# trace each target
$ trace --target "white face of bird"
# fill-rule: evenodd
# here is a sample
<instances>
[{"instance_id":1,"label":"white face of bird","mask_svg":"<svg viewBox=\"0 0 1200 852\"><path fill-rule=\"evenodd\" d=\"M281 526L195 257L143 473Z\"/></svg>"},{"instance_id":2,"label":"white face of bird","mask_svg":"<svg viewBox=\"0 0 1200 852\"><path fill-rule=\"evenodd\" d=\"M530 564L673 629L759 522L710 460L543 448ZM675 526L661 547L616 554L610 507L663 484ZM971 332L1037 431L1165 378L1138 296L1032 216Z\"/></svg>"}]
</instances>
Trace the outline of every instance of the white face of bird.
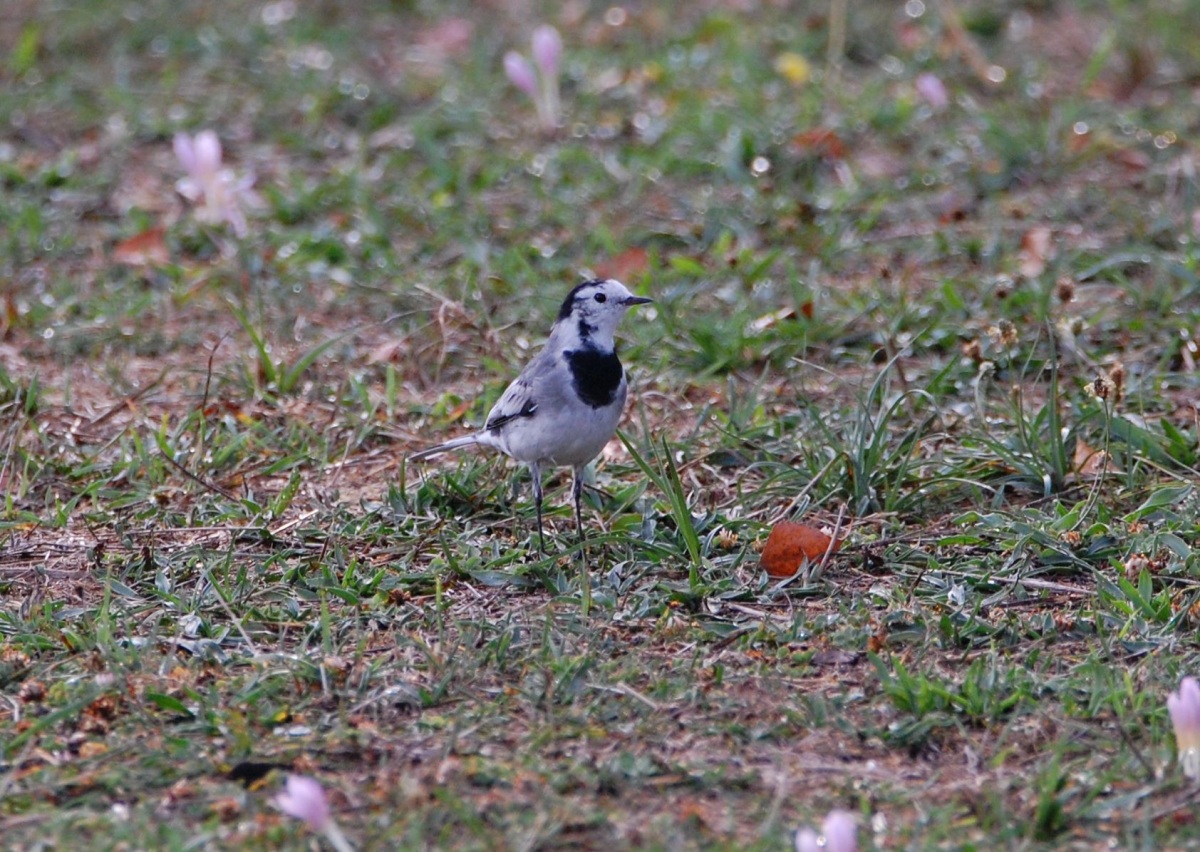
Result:
<instances>
[{"instance_id":1,"label":"white face of bird","mask_svg":"<svg viewBox=\"0 0 1200 852\"><path fill-rule=\"evenodd\" d=\"M589 281L576 286L564 300L558 316L558 322L568 327L581 339L591 339L596 345L606 348L611 347L616 328L628 309L633 306L653 302L650 298L635 296L620 282L614 279Z\"/></svg>"}]
</instances>

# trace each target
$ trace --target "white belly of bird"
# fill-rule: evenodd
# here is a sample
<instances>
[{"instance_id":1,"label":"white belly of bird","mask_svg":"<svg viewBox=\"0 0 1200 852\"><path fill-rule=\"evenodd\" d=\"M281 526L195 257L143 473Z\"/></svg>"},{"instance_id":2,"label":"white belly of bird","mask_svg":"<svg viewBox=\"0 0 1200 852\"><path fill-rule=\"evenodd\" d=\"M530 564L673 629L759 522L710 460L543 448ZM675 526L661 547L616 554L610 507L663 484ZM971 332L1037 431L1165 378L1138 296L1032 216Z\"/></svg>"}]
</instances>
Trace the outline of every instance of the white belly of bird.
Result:
<instances>
[{"instance_id":1,"label":"white belly of bird","mask_svg":"<svg viewBox=\"0 0 1200 852\"><path fill-rule=\"evenodd\" d=\"M558 466L578 466L586 464L596 457L611 438L621 415L620 408L603 409L589 411L590 416L576 421L575 428L566 433L558 429L553 436L544 435L541 423L535 418L521 428L512 430L504 436L504 446L500 448L514 459L524 462L534 462Z\"/></svg>"}]
</instances>

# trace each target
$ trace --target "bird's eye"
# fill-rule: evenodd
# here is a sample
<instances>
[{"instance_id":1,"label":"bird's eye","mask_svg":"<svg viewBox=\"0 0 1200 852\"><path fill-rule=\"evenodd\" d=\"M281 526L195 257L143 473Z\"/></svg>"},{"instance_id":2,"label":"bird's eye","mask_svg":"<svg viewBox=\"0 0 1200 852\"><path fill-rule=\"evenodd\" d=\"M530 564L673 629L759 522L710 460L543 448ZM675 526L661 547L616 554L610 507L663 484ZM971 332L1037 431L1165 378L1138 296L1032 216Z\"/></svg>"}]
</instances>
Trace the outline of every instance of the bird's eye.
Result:
<instances>
[{"instance_id":1,"label":"bird's eye","mask_svg":"<svg viewBox=\"0 0 1200 852\"><path fill-rule=\"evenodd\" d=\"M604 303L608 299L604 293L597 293L594 297L595 301L599 303Z\"/></svg>"}]
</instances>

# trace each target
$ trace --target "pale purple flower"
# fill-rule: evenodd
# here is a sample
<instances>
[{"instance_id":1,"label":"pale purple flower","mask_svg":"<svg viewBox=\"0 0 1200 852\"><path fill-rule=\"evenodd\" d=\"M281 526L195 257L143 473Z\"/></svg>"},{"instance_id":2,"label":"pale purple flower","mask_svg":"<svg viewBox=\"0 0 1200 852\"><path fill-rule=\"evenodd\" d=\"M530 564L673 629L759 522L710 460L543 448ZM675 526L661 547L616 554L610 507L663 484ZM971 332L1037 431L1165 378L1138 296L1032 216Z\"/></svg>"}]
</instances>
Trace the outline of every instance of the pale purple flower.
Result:
<instances>
[{"instance_id":1,"label":"pale purple flower","mask_svg":"<svg viewBox=\"0 0 1200 852\"><path fill-rule=\"evenodd\" d=\"M286 779L284 791L277 794L274 802L284 813L306 822L314 832L323 832L330 820L329 805L323 788L319 782L307 776L289 774Z\"/></svg>"},{"instance_id":2,"label":"pale purple flower","mask_svg":"<svg viewBox=\"0 0 1200 852\"><path fill-rule=\"evenodd\" d=\"M823 852L822 847L822 839L814 829L806 826L796 831L794 842L795 852Z\"/></svg>"},{"instance_id":3,"label":"pale purple flower","mask_svg":"<svg viewBox=\"0 0 1200 852\"><path fill-rule=\"evenodd\" d=\"M511 82L534 101L541 127L545 130L552 131L558 127L560 108L559 67L563 51L562 40L557 30L551 25L541 25L534 30L531 38L532 62L520 53L509 51L504 58L505 71Z\"/></svg>"},{"instance_id":4,"label":"pale purple flower","mask_svg":"<svg viewBox=\"0 0 1200 852\"><path fill-rule=\"evenodd\" d=\"M946 108L949 104L949 96L945 85L936 75L926 72L918 75L915 81L915 88L919 96L935 110L940 111Z\"/></svg>"},{"instance_id":5,"label":"pale purple flower","mask_svg":"<svg viewBox=\"0 0 1200 852\"><path fill-rule=\"evenodd\" d=\"M827 852L856 852L857 846L857 824L853 815L848 811L836 809L828 814L823 825Z\"/></svg>"},{"instance_id":6,"label":"pale purple flower","mask_svg":"<svg viewBox=\"0 0 1200 852\"><path fill-rule=\"evenodd\" d=\"M222 164L222 151L219 139L213 130L201 130L194 138L182 133L176 134L174 141L174 148L177 158L191 179L201 188L210 184L216 180Z\"/></svg>"},{"instance_id":7,"label":"pale purple flower","mask_svg":"<svg viewBox=\"0 0 1200 852\"><path fill-rule=\"evenodd\" d=\"M279 809L290 816L303 820L313 832L323 834L338 852L352 852L352 848L331 816L328 801L324 790L320 783L311 777L289 774L286 779L284 790L275 796L274 801Z\"/></svg>"},{"instance_id":8,"label":"pale purple flower","mask_svg":"<svg viewBox=\"0 0 1200 852\"><path fill-rule=\"evenodd\" d=\"M174 148L176 156L187 175L176 183L176 190L196 206L196 216L199 221L211 224L228 223L237 237L246 237L248 229L243 206L256 204L258 198L251 190L254 180L251 175L238 179L231 170L222 168L222 148L216 133L210 130L201 130L193 138L181 132L174 137Z\"/></svg>"},{"instance_id":9,"label":"pale purple flower","mask_svg":"<svg viewBox=\"0 0 1200 852\"><path fill-rule=\"evenodd\" d=\"M543 76L547 78L552 77L557 78L563 47L562 41L557 29L550 25L541 25L535 29L532 35L532 56Z\"/></svg>"},{"instance_id":10,"label":"pale purple flower","mask_svg":"<svg viewBox=\"0 0 1200 852\"><path fill-rule=\"evenodd\" d=\"M521 54L511 50L504 56L504 66L507 76L515 86L530 97L536 100L538 84L535 70L531 62Z\"/></svg>"},{"instance_id":11,"label":"pale purple flower","mask_svg":"<svg viewBox=\"0 0 1200 852\"><path fill-rule=\"evenodd\" d=\"M828 814L822 826L822 834L818 835L811 827L800 828L796 833L794 841L795 852L857 852L857 824L853 815L845 810L835 809Z\"/></svg>"},{"instance_id":12,"label":"pale purple flower","mask_svg":"<svg viewBox=\"0 0 1200 852\"><path fill-rule=\"evenodd\" d=\"M1178 692L1173 692L1168 695L1167 704L1174 729L1179 759L1185 775L1192 780L1200 780L1200 683L1194 677L1183 677Z\"/></svg>"}]
</instances>

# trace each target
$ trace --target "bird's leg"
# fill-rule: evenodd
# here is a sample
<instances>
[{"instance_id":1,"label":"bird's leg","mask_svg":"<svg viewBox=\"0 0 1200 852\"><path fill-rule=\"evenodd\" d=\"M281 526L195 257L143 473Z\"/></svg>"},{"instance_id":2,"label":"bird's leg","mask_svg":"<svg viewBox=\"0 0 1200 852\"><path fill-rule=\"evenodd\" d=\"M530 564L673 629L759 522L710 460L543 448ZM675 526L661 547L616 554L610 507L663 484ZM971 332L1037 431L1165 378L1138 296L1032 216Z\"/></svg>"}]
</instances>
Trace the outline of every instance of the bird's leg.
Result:
<instances>
[{"instance_id":1,"label":"bird's leg","mask_svg":"<svg viewBox=\"0 0 1200 852\"><path fill-rule=\"evenodd\" d=\"M585 565L586 563L585 534L583 525L582 516L581 502L583 490L583 467L576 467L574 471L572 491L575 511L575 517L577 525L577 530L581 546L581 550L584 554Z\"/></svg>"},{"instance_id":2,"label":"bird's leg","mask_svg":"<svg viewBox=\"0 0 1200 852\"><path fill-rule=\"evenodd\" d=\"M574 468L573 483L573 497L582 564L581 583L581 593L583 604L583 614L585 618L589 615L591 604L590 575L586 544L586 540L582 518L582 508L581 504L583 488L583 480L584 466L578 466Z\"/></svg>"},{"instance_id":3,"label":"bird's leg","mask_svg":"<svg viewBox=\"0 0 1200 852\"><path fill-rule=\"evenodd\" d=\"M540 471L540 466L537 462L529 463L533 484L538 531L539 541L539 550L543 557L546 554L544 542L543 523L543 489Z\"/></svg>"}]
</instances>

